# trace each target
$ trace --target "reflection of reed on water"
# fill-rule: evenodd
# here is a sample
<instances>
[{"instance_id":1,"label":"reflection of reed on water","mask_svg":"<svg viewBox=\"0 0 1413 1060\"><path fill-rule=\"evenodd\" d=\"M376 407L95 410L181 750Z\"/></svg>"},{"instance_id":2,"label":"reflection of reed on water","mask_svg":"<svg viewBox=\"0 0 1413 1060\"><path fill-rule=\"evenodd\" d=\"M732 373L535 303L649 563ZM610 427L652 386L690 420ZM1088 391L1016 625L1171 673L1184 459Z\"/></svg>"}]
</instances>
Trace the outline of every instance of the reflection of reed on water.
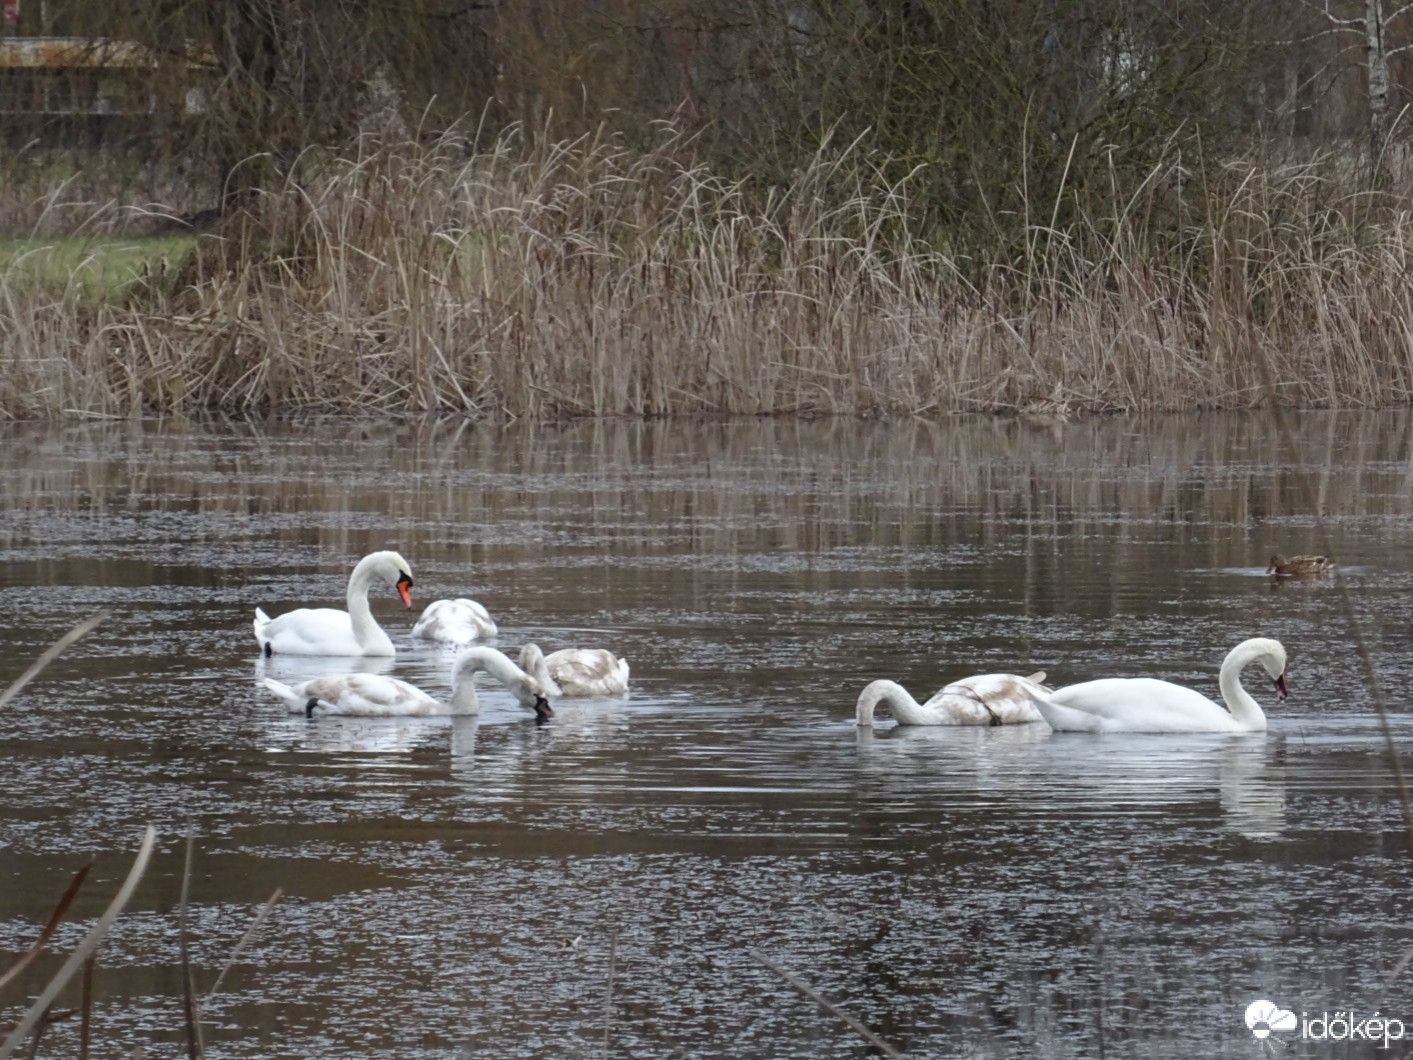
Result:
<instances>
[{"instance_id":1,"label":"reflection of reed on water","mask_svg":"<svg viewBox=\"0 0 1413 1060\"><path fill-rule=\"evenodd\" d=\"M402 421L378 425L337 420L273 431L251 423L234 425L236 437L158 422L4 427L10 469L0 480L0 494L9 508L106 512L172 510L268 516L282 512L398 513L420 521L434 516L473 540L483 524L536 512L550 516L570 505L590 525L597 511L620 523L626 505L651 523L692 517L713 549L749 548L763 521L800 526L798 548L826 545L831 523L876 520L885 540L925 544L959 510L1043 524L1075 519L1099 524L1170 517L1230 523L1288 510L1291 489L1309 490L1310 504L1355 515L1409 514L1413 493L1413 416L1402 412L1229 414L1203 418L1093 419L1059 427L1016 419L979 418L933 421L771 420L712 423L593 421L549 426L471 424L463 419ZM352 550L347 521L326 527L326 546ZM546 430L561 435L557 445L540 444Z\"/></svg>"}]
</instances>

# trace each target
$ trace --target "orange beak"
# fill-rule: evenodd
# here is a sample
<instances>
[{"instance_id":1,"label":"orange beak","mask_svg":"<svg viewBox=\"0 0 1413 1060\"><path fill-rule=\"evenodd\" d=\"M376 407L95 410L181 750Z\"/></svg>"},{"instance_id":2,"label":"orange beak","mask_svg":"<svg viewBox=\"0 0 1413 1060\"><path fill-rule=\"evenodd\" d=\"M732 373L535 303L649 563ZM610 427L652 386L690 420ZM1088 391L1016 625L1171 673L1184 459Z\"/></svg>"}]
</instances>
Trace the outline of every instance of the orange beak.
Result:
<instances>
[{"instance_id":1,"label":"orange beak","mask_svg":"<svg viewBox=\"0 0 1413 1060\"><path fill-rule=\"evenodd\" d=\"M1287 697L1288 693L1284 672L1273 680L1278 696L1278 700L1284 701Z\"/></svg>"},{"instance_id":2,"label":"orange beak","mask_svg":"<svg viewBox=\"0 0 1413 1060\"><path fill-rule=\"evenodd\" d=\"M396 588L399 595L404 603L408 608L412 608L412 601L410 593L410 588L412 584L411 580L405 576L397 582Z\"/></svg>"}]
</instances>

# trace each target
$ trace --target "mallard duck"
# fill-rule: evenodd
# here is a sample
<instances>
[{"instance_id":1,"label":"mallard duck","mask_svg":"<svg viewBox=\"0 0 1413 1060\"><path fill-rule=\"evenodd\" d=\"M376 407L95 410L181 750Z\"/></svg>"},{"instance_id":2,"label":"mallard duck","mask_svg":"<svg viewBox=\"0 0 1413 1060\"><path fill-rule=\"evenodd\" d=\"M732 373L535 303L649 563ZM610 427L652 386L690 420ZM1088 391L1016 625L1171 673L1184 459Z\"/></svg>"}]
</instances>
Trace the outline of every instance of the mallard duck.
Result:
<instances>
[{"instance_id":1,"label":"mallard duck","mask_svg":"<svg viewBox=\"0 0 1413 1060\"><path fill-rule=\"evenodd\" d=\"M1279 554L1272 554L1266 573L1281 576L1304 576L1324 573L1333 569L1335 565L1333 560L1324 555L1304 555L1287 558Z\"/></svg>"}]
</instances>

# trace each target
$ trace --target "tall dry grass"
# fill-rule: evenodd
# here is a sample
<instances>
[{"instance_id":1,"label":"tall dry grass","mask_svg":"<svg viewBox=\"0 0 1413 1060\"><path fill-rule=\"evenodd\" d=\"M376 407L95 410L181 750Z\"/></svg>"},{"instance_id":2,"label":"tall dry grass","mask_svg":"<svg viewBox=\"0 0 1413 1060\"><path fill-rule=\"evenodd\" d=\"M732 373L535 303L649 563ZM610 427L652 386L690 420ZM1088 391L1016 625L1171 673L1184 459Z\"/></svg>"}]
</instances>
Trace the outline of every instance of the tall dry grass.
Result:
<instances>
[{"instance_id":1,"label":"tall dry grass","mask_svg":"<svg viewBox=\"0 0 1413 1060\"><path fill-rule=\"evenodd\" d=\"M632 149L610 137L551 142L513 132L475 154L452 142L377 149L360 158L323 163L203 241L195 261L165 264L125 297L96 305L79 290L6 281L0 287L0 414L23 417L310 408L370 412L443 410L521 416L731 414L857 414L1396 405L1413 399L1413 216L1339 192L1339 179L1323 166L1226 167L1200 184L1175 166L1154 173L1139 195L1092 195L1089 220L1061 231L1037 202L1025 245L994 261L956 260L911 234L910 186L874 179L859 146L822 153L786 185L767 193L725 180L692 161L690 148L666 125L655 150Z\"/></svg>"}]
</instances>

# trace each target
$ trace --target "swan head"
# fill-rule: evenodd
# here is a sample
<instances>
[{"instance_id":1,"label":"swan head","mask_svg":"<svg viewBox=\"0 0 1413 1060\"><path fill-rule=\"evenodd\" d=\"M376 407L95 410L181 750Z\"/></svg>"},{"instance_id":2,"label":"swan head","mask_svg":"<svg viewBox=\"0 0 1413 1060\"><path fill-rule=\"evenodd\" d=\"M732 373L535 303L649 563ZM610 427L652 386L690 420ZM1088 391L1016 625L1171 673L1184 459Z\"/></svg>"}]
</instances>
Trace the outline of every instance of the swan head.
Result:
<instances>
[{"instance_id":1,"label":"swan head","mask_svg":"<svg viewBox=\"0 0 1413 1060\"><path fill-rule=\"evenodd\" d=\"M470 683L476 671L485 671L500 680L522 705L533 710L540 721L554 715L547 699L545 687L536 675L524 671L502 652L485 645L475 645L462 650L453 666L453 686L457 687L461 682Z\"/></svg>"},{"instance_id":2,"label":"swan head","mask_svg":"<svg viewBox=\"0 0 1413 1060\"><path fill-rule=\"evenodd\" d=\"M394 586L399 596L408 608L412 607L411 589L414 583L410 565L398 552L389 550L372 553L357 565L366 570L368 574L376 576Z\"/></svg>"},{"instance_id":3,"label":"swan head","mask_svg":"<svg viewBox=\"0 0 1413 1060\"><path fill-rule=\"evenodd\" d=\"M1287 664L1287 652L1280 642L1270 638L1254 638L1238 645L1233 649L1228 658L1242 665L1252 661L1259 662L1271 680L1280 701L1286 699L1288 692L1285 673Z\"/></svg>"}]
</instances>

